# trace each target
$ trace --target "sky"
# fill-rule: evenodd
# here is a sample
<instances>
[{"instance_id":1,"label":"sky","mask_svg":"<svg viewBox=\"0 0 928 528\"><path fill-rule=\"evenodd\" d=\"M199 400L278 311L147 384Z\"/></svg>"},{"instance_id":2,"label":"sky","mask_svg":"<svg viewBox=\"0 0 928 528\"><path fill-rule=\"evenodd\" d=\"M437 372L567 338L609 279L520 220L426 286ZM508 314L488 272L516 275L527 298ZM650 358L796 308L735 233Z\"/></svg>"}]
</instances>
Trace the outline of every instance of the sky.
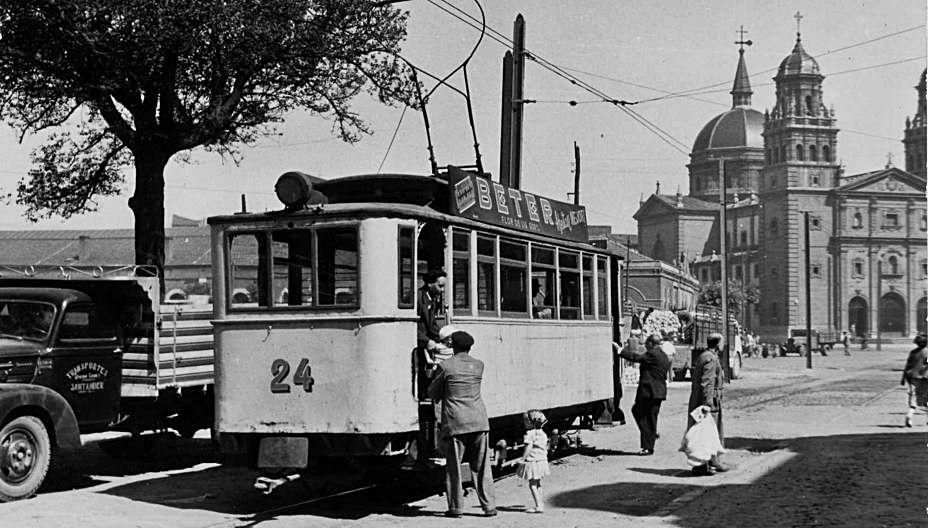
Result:
<instances>
[{"instance_id":1,"label":"sky","mask_svg":"<svg viewBox=\"0 0 928 528\"><path fill-rule=\"evenodd\" d=\"M795 44L798 10L803 47L821 66L825 104L835 109L839 128L837 153L848 175L883 168L891 152L894 165L904 167L902 142L905 119L916 112L918 78L926 64L926 6L924 0L780 0L554 1L484 1L487 26L510 38L517 13L526 17L526 49L615 99L641 102L629 108L667 135L650 131L620 109L530 61L526 65L525 98L539 101L525 106L522 188L566 202L573 187L574 141L581 150L581 198L592 224L612 225L614 232L637 232L632 215L660 182L662 193L688 192L687 164L694 139L706 122L731 107L731 89L738 58L739 27L752 42L744 54L754 94L751 106L762 112L773 106L775 69ZM300 111L289 114L276 135L264 138L252 147L242 147L242 163L195 149L183 160L176 156L166 167L166 223L175 214L196 219L238 211L242 192L251 211L280 209L272 188L281 173L294 169L325 178L375 172L429 174L427 145L421 113L382 105L362 94L353 105L374 131L354 145L337 140L329 120ZM476 43L480 33L448 13L480 15L474 0L410 0L396 5L411 12L403 55L422 69L442 77L461 63ZM502 45L486 36L468 66L477 137L484 167L496 178L498 169ZM441 87L430 97L428 112L438 165L470 165L475 158L464 97ZM30 222L15 203L0 206L0 229L131 228L133 221L127 202L135 184L130 170L122 196L100 200L98 213ZM41 143L41 137L28 137L20 144L15 130L0 126L0 194L11 193L30 166L30 151ZM449 83L463 89L463 76L456 74ZM435 82L423 77L428 90Z\"/></svg>"}]
</instances>

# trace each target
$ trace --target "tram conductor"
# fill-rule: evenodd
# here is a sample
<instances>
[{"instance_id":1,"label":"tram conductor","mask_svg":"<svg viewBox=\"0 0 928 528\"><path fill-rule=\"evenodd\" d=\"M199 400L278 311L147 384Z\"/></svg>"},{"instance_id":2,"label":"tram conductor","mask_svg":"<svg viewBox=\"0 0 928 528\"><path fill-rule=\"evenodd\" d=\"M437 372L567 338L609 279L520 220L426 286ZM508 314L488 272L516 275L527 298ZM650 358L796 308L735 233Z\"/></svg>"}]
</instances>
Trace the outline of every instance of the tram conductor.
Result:
<instances>
[{"instance_id":1,"label":"tram conductor","mask_svg":"<svg viewBox=\"0 0 928 528\"><path fill-rule=\"evenodd\" d=\"M452 333L450 340L455 354L440 363L428 388L428 396L434 400L442 402L441 421L442 432L448 439L445 455L446 463L446 493L448 505L446 516L459 518L462 514L463 502L463 487L460 469L461 461L467 461L474 476L474 481L479 502L487 516L496 516L495 500L488 444L489 423L485 405L481 396L481 386L484 367L483 362L470 356L469 352L474 343L473 337L463 330Z\"/></svg>"}]
</instances>

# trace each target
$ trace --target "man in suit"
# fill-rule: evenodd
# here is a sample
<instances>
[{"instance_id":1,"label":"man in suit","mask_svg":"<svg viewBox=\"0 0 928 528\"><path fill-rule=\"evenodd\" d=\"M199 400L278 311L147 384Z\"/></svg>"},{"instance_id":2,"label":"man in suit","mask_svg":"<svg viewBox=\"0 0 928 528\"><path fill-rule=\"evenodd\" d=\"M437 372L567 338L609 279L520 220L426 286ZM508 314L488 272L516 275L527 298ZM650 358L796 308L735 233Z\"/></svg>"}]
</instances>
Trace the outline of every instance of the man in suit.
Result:
<instances>
[{"instance_id":1,"label":"man in suit","mask_svg":"<svg viewBox=\"0 0 928 528\"><path fill-rule=\"evenodd\" d=\"M724 439L722 419L722 400L725 380L719 357L720 353L719 349L722 339L721 333L713 332L707 338L707 349L700 353L694 362L691 371L692 382L688 408L688 414L702 406L708 407L717 427L720 441L724 447ZM699 475L709 475L711 468L718 472L726 471L731 468L717 457L715 457L707 464L692 468L693 473ZM696 423L690 414L688 418L688 429Z\"/></svg>"},{"instance_id":2,"label":"man in suit","mask_svg":"<svg viewBox=\"0 0 928 528\"><path fill-rule=\"evenodd\" d=\"M640 364L640 373L635 402L632 408L632 413L640 431L640 441L641 449L639 454L644 456L653 455L655 442L657 435L657 421L662 402L666 399L667 389L666 381L671 364L669 359L662 349L662 341L659 334L651 334L645 341L645 351L638 351L636 346L628 346L624 350L617 344L613 342L613 347L623 358Z\"/></svg>"},{"instance_id":3,"label":"man in suit","mask_svg":"<svg viewBox=\"0 0 928 528\"><path fill-rule=\"evenodd\" d=\"M484 367L483 362L470 356L469 352L474 342L474 338L462 330L452 333L450 340L455 354L439 364L428 390L429 397L442 402L441 420L442 432L449 439L446 451L446 493L448 505L447 517L461 517L463 505L463 487L460 470L461 461L467 461L473 474L478 500L487 516L496 516L495 500L488 444L489 423L485 406L481 396L481 386Z\"/></svg>"}]
</instances>

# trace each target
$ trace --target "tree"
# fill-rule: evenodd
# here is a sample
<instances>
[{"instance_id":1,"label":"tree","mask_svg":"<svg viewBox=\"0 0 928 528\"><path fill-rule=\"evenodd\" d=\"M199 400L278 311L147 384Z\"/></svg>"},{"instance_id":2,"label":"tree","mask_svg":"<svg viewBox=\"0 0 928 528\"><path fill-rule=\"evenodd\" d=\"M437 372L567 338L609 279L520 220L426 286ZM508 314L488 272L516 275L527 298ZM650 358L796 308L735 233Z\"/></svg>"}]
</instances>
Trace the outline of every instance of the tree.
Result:
<instances>
[{"instance_id":1,"label":"tree","mask_svg":"<svg viewBox=\"0 0 928 528\"><path fill-rule=\"evenodd\" d=\"M728 279L728 293L727 297L729 313L734 315L743 314L748 304L756 303L759 299L759 291L757 287L744 285L740 280ZM701 285L699 293L698 302L702 304L706 304L716 306L721 306L721 281L716 281Z\"/></svg>"},{"instance_id":2,"label":"tree","mask_svg":"<svg viewBox=\"0 0 928 528\"><path fill-rule=\"evenodd\" d=\"M365 0L0 0L0 117L25 135L52 129L44 144L32 153L34 168L17 184L16 199L31 220L58 215L66 218L96 209L95 198L119 194L126 168L135 165L135 191L128 204L134 214L136 264L156 265L162 273L164 257L164 168L173 155L200 147L240 160L238 148L272 132L288 111L301 108L333 120L333 128L344 141L354 142L370 130L350 105L353 98L365 90L386 104L411 103L415 90L413 72L397 54L405 33L407 13Z\"/></svg>"}]
</instances>

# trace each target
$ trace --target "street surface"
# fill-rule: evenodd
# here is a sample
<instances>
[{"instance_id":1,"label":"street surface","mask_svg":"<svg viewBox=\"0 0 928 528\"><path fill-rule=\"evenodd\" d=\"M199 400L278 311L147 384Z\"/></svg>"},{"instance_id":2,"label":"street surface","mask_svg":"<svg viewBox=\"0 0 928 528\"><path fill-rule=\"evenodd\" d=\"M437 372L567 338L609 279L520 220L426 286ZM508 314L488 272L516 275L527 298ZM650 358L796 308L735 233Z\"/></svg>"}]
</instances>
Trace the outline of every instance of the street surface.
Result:
<instances>
[{"instance_id":1,"label":"street surface","mask_svg":"<svg viewBox=\"0 0 928 528\"><path fill-rule=\"evenodd\" d=\"M924 413L917 417L913 428L903 427L906 396L898 381L909 345L892 345L881 351L852 349L852 358L835 349L828 357L814 356L814 369L805 369L805 358L746 358L742 378L729 385L724 413L728 461L738 465L733 471L708 477L691 477L682 454L677 451L685 423L689 381L672 383L662 411L655 456L638 457L638 432L634 422L582 432L583 449L553 462L551 475L543 481L547 506L544 515L524 512L531 500L525 483L509 475L496 481L496 492L500 513L495 519L483 518L473 493L465 499L471 507L460 520L444 518L445 500L431 488L405 480L378 485L356 473L341 470L341 476L294 481L267 497L251 488L257 474L247 469L222 467L207 438L164 441L142 461L110 459L93 444L62 455L62 464L51 473L38 497L0 506L0 526L23 528L91 527L262 528L352 526L379 527L575 526L762 527L928 527L926 482L928 429ZM627 387L622 407L630 420L634 387Z\"/></svg>"}]
</instances>

